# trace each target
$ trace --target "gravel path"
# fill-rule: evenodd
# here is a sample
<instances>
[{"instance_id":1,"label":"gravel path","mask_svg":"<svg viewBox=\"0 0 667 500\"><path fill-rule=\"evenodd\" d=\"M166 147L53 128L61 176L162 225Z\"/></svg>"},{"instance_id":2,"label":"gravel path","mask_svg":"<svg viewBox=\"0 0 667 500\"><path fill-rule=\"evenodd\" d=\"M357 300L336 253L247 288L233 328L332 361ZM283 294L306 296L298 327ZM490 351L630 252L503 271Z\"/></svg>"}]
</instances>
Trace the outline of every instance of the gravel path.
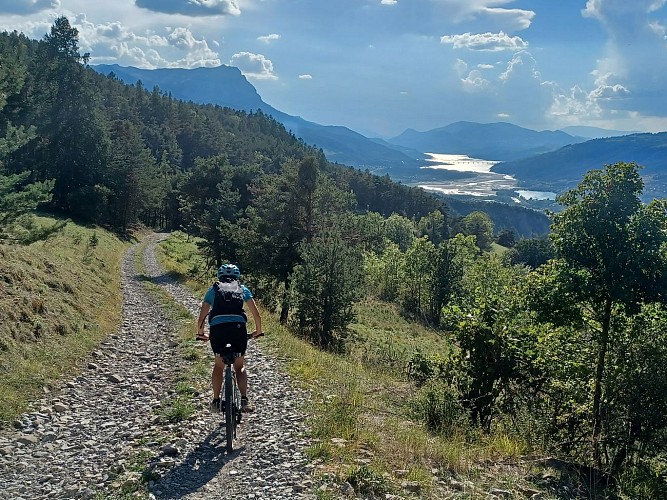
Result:
<instances>
[{"instance_id":1,"label":"gravel path","mask_svg":"<svg viewBox=\"0 0 667 500\"><path fill-rule=\"evenodd\" d=\"M189 420L171 424L161 422L156 411L170 392L183 363L177 352L171 326L157 304L140 284L147 278L165 288L194 315L201 302L177 283L167 277L155 260L154 249L162 235L152 235L144 251L145 276L137 276L133 266L133 259L140 246L136 245L127 251L122 266L124 299L122 324L119 331L105 339L83 365L82 372L33 404L33 409L14 422L14 428L0 432L0 499L71 498L102 498L112 496L122 489L135 489L142 477L133 468L139 457L149 458L155 480L148 482L148 497L160 499L246 498L269 499L315 499L311 467L303 453L307 443L301 406L309 394L297 389L275 362L261 352L261 340L251 343L247 357L250 380L250 396L257 409L245 417L240 429L235 451L229 457L224 450L224 428L220 427L221 417L208 413L209 391L191 396L198 413Z\"/></svg>"}]
</instances>

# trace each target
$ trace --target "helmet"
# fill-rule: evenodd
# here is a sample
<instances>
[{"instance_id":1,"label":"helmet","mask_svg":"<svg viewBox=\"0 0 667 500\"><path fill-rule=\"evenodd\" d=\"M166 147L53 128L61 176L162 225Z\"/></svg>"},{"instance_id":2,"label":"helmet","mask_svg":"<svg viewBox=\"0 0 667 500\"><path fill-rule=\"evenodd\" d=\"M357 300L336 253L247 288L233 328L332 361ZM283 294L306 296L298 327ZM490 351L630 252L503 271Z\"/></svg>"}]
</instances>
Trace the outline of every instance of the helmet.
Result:
<instances>
[{"instance_id":1,"label":"helmet","mask_svg":"<svg viewBox=\"0 0 667 500\"><path fill-rule=\"evenodd\" d=\"M239 268L235 265L231 264L223 264L217 271L217 275L218 279L225 277L231 277L236 278L240 277L240 272Z\"/></svg>"}]
</instances>

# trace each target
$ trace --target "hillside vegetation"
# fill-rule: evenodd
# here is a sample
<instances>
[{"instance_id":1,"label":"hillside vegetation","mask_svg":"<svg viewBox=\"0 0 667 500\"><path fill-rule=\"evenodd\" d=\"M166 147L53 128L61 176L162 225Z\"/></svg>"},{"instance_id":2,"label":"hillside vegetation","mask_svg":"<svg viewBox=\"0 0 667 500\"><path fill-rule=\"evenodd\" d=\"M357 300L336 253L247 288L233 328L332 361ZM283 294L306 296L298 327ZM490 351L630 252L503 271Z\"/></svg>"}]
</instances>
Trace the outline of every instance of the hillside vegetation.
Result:
<instances>
[{"instance_id":1,"label":"hillside vegetation","mask_svg":"<svg viewBox=\"0 0 667 500\"><path fill-rule=\"evenodd\" d=\"M0 72L5 90L0 95L0 238L19 259L6 282L14 285L1 293L10 315L23 279L39 295L18 318L28 332L42 332L40 311L57 311L69 324L47 323L56 334L87 331L76 315L96 315L100 306L115 312L114 300L99 296L101 262L94 258L102 236L59 234L68 264L40 266L30 250L54 240L19 247L57 233L58 225L42 230L31 221L28 210L41 203L125 234L135 223L183 231L167 253L181 275L201 287L224 261L239 264L245 280L273 319L276 341L292 350L290 369L315 390L312 457L321 471L346 480L358 494L382 493L402 478L427 496L434 482L465 479L467 473L478 474L482 484L507 486L509 496L534 483L555 497L661 498L667 496L667 332L667 201L641 202L645 187L637 163L620 161L587 172L580 183L557 199L562 210L552 216L549 238L518 240L506 227L496 238L492 218L478 210L455 218L439 198L374 175L327 162L322 152L304 144L267 116L178 101L160 92L102 77L86 67L87 56L78 54L77 32L61 17L43 40L34 43L17 34L0 35ZM541 463L549 455L559 472L531 480L521 463ZM522 479L514 486L494 472L508 456ZM17 387L29 372L20 365L5 370ZM41 306L42 296L59 289L61 302ZM18 352L16 360L29 359L16 342L7 340L7 352Z\"/></svg>"},{"instance_id":2,"label":"hillside vegetation","mask_svg":"<svg viewBox=\"0 0 667 500\"><path fill-rule=\"evenodd\" d=\"M89 353L100 340L117 329L120 319L121 299L119 261L126 244L105 230L85 227L70 222L58 236L28 246L0 245L0 421L5 424L18 415L46 387L52 387L64 374L75 373L79 368L78 362Z\"/></svg>"}]
</instances>

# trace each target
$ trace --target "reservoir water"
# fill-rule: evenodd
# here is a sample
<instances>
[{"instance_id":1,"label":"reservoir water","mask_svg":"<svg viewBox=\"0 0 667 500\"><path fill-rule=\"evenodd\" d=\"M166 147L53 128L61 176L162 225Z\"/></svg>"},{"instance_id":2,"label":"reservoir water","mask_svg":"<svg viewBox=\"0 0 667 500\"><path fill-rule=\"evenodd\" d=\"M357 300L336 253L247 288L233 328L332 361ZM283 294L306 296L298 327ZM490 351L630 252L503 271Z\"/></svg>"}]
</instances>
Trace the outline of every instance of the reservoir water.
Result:
<instances>
[{"instance_id":1,"label":"reservoir water","mask_svg":"<svg viewBox=\"0 0 667 500\"><path fill-rule=\"evenodd\" d=\"M491 172L491 168L497 161L486 160L473 158L463 155L436 153L427 153L426 165L420 168L433 171L442 170L470 173L470 175L462 178L437 180L437 175L432 175L430 181L417 184L424 189L450 195L464 195L480 197L494 197L497 190L513 190L518 196L512 199L516 202L521 204L521 199L548 200L555 199L556 194L551 192L524 190L517 189L517 183L513 176Z\"/></svg>"}]
</instances>

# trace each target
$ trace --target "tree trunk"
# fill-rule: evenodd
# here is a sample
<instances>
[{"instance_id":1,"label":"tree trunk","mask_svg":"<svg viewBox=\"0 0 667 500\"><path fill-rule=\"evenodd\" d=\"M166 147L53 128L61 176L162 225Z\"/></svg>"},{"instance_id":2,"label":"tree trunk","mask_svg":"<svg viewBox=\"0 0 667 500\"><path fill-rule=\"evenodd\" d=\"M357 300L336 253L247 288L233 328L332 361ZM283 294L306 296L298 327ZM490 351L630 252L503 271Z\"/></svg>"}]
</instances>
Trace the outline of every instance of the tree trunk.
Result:
<instances>
[{"instance_id":1,"label":"tree trunk","mask_svg":"<svg viewBox=\"0 0 667 500\"><path fill-rule=\"evenodd\" d=\"M596 465L600 466L600 448L599 437L602 425L601 416L602 382L604 374L606 356L608 348L609 335L612 303L612 299L607 297L604 308L604 314L602 324L602 330L599 345L598 359L596 369L594 390L593 411L593 429L592 433L593 449L593 455Z\"/></svg>"},{"instance_id":2,"label":"tree trunk","mask_svg":"<svg viewBox=\"0 0 667 500\"><path fill-rule=\"evenodd\" d=\"M289 313L289 287L290 285L288 277L284 281L285 295L283 298L281 309L280 318L280 324L284 326L287 322Z\"/></svg>"}]
</instances>

